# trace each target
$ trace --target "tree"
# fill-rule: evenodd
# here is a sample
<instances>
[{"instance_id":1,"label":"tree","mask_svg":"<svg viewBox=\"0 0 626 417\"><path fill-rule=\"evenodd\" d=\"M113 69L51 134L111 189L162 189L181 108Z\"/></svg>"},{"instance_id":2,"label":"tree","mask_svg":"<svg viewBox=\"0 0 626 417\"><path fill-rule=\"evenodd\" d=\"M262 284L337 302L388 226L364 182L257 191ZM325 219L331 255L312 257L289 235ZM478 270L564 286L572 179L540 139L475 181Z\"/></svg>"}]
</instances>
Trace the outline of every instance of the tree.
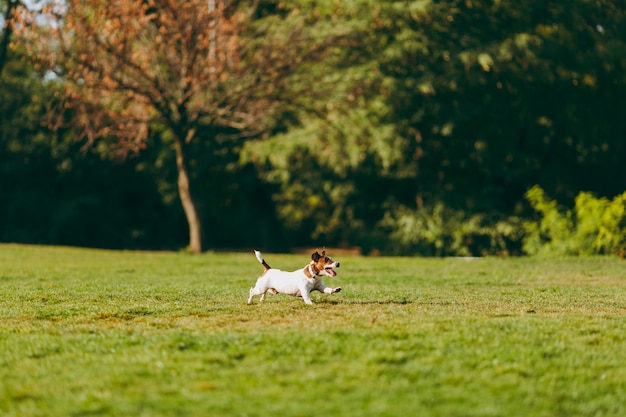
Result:
<instances>
[{"instance_id":1,"label":"tree","mask_svg":"<svg viewBox=\"0 0 626 417\"><path fill-rule=\"evenodd\" d=\"M360 24L358 34L330 73L350 73L324 104L323 119L309 117L304 125L256 146L254 153L268 156L261 165L268 180L280 185L281 194L276 197L279 213L299 230L356 245L401 245L387 226L407 229L400 235L415 236L410 226L430 222L445 225L481 220L475 229L512 230L502 223L530 213L523 197L526 189L539 183L552 195L572 199L581 189L612 197L621 191L626 180L624 133L619 99L626 91L625 64L626 30L623 0L572 0L565 5L557 1L428 0L411 2L389 0L345 12ZM414 245L401 253L422 251Z\"/></svg>"},{"instance_id":2,"label":"tree","mask_svg":"<svg viewBox=\"0 0 626 417\"><path fill-rule=\"evenodd\" d=\"M556 1L502 1L450 0L433 3L422 10L398 12L388 8L386 28L390 47L397 52L381 63L381 71L394 81L394 94L390 97L397 133L406 138L407 154L417 156L407 162L415 174L415 184L422 201L443 199L448 204L468 211L509 213L519 208L525 189L539 182L553 193L572 199L582 189L592 189L606 196L618 193L625 177L618 158L625 153L618 103L626 85L622 55L625 47L623 2L611 0L593 2L577 0L564 5ZM581 163L590 169L581 171Z\"/></svg>"},{"instance_id":3,"label":"tree","mask_svg":"<svg viewBox=\"0 0 626 417\"><path fill-rule=\"evenodd\" d=\"M317 79L313 88L323 95L308 94L307 112L299 115L297 123L266 140L247 142L244 151L244 160L253 162L267 182L276 186L277 191L273 198L282 225L300 245L323 241L329 245L364 244L361 238L372 231L370 220L381 218L365 214L371 211L382 213L385 197L394 187L387 180L403 150L402 144L389 121L389 108L385 101L390 92L387 84L378 67L378 61L385 58L385 45L375 32L383 9L387 3L369 0L353 0L348 2L336 2L337 8L318 9L314 12L326 17L345 31L343 41L334 48L332 56L320 65L309 66L306 70Z\"/></svg>"},{"instance_id":4,"label":"tree","mask_svg":"<svg viewBox=\"0 0 626 417\"><path fill-rule=\"evenodd\" d=\"M269 132L282 109L280 105L288 96L286 89L289 77L308 60L317 59L333 38L306 21L295 4L288 8L280 2L211 1L197 0L182 2L171 0L70 0L53 4L42 11L49 17L38 21L46 23L30 32L33 48L44 66L57 74L62 93L52 126L57 127L71 125L88 144L101 143L123 155L139 151L146 146L151 135L159 133L164 144L175 153L178 176L178 192L189 227L190 250L196 254L202 250L202 228L190 175L189 150L192 143L204 140L218 147L225 140L262 137Z\"/></svg>"},{"instance_id":5,"label":"tree","mask_svg":"<svg viewBox=\"0 0 626 417\"><path fill-rule=\"evenodd\" d=\"M0 20L0 25L2 25L2 29L0 33L0 76L1 76L4 68L7 63L9 47L14 30L14 18L16 9L23 3L18 0L6 0L2 3L1 8L2 14Z\"/></svg>"}]
</instances>

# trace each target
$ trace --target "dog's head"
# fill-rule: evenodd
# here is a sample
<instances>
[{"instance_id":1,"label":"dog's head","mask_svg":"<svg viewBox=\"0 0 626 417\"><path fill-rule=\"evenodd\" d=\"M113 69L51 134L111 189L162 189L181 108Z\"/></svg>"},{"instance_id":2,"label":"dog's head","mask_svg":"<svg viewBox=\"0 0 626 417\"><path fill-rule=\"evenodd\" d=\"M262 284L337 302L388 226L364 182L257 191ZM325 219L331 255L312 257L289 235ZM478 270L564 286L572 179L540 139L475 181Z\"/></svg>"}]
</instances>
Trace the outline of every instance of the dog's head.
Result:
<instances>
[{"instance_id":1,"label":"dog's head","mask_svg":"<svg viewBox=\"0 0 626 417\"><path fill-rule=\"evenodd\" d=\"M312 254L311 257L312 262L311 263L319 275L326 275L331 277L335 277L338 273L333 269L340 267L340 263L335 261L330 257L325 255L325 250L323 250L321 256L317 251Z\"/></svg>"}]
</instances>

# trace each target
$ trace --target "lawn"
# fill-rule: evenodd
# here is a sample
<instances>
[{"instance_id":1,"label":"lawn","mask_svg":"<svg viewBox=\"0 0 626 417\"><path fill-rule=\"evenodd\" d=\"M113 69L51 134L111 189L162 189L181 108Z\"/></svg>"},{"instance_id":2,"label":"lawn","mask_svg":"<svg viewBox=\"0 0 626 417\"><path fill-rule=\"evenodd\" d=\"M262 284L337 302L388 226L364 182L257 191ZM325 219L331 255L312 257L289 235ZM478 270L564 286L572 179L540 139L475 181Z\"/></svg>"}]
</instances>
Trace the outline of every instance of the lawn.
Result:
<instances>
[{"instance_id":1,"label":"lawn","mask_svg":"<svg viewBox=\"0 0 626 417\"><path fill-rule=\"evenodd\" d=\"M248 291L262 269L252 253L211 253L195 256L184 253L111 251L0 244L0 416L508 416L626 416L626 263L616 258L520 259L439 259L332 256L342 262L336 278L326 279L327 286L343 286L343 292L334 295L313 294L313 307L286 295L269 295L263 304L246 305ZM307 256L264 253L269 265L294 270L307 262Z\"/></svg>"}]
</instances>

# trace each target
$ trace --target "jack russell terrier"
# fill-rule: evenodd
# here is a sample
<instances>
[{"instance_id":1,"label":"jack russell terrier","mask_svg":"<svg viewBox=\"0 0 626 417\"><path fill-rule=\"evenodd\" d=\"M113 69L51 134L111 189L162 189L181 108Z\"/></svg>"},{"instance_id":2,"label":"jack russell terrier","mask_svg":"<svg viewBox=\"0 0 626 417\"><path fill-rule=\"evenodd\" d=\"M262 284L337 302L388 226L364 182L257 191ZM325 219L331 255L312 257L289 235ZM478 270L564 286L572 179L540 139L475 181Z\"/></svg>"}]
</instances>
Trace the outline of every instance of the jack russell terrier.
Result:
<instances>
[{"instance_id":1,"label":"jack russell terrier","mask_svg":"<svg viewBox=\"0 0 626 417\"><path fill-rule=\"evenodd\" d=\"M291 272L271 268L265 261L260 251L254 250L255 254L258 260L264 267L264 272L258 279L255 287L250 289L249 294L248 304L252 304L252 300L255 295L261 295L260 302L264 301L267 291L274 294L282 293L294 296L301 296L306 304L313 304L310 297L311 291L319 291L328 294L336 293L341 291L341 287L334 288L326 287L323 281L323 275L334 277L337 275L333 268L338 268L341 263L333 261L330 257L325 255L325 250L323 250L321 256L317 251L311 255L311 262L301 269Z\"/></svg>"}]
</instances>

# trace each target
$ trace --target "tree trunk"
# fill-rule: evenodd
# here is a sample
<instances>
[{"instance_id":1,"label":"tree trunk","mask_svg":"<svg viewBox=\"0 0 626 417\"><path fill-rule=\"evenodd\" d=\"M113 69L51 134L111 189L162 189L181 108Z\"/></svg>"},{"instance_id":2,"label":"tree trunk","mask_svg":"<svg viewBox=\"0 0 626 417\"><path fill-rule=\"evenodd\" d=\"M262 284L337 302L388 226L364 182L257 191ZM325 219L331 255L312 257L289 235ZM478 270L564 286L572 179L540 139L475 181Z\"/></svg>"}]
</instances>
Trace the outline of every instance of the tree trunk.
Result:
<instances>
[{"instance_id":1,"label":"tree trunk","mask_svg":"<svg viewBox=\"0 0 626 417\"><path fill-rule=\"evenodd\" d=\"M201 224L196 205L191 195L189 178L183 140L175 137L176 159L178 175L178 184L179 196L185 213L189 228L189 247L192 253L202 253L202 239Z\"/></svg>"},{"instance_id":2,"label":"tree trunk","mask_svg":"<svg viewBox=\"0 0 626 417\"><path fill-rule=\"evenodd\" d=\"M7 0L5 8L6 8L5 13L3 17L4 28L0 32L1 36L0 39L0 76L2 72L4 67L8 61L8 51L11 38L13 31L13 21L12 23L14 9L18 6L18 2L14 0Z\"/></svg>"}]
</instances>

